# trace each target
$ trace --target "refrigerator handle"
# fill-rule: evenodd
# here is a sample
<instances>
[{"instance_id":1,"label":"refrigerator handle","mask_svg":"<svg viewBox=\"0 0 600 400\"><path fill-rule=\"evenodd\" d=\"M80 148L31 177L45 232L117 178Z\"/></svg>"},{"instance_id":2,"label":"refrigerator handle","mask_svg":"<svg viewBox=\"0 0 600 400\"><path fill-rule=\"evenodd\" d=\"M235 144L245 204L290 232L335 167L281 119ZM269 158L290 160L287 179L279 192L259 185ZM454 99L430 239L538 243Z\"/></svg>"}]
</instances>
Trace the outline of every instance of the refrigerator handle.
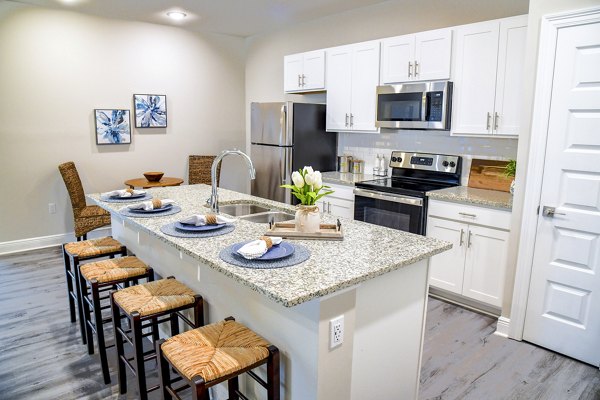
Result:
<instances>
[{"instance_id":1,"label":"refrigerator handle","mask_svg":"<svg viewBox=\"0 0 600 400\"><path fill-rule=\"evenodd\" d=\"M282 105L281 109L280 118L281 131L280 138L280 144L284 144L282 142L286 137L287 139L287 112L286 105Z\"/></svg>"}]
</instances>

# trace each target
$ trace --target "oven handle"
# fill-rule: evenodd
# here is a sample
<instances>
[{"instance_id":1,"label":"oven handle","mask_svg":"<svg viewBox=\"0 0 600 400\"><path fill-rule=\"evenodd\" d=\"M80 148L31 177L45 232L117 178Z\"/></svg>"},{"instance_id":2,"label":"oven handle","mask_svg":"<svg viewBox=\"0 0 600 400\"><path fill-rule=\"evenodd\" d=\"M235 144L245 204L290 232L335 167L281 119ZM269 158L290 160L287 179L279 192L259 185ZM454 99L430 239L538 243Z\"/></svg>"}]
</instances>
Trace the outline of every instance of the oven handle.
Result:
<instances>
[{"instance_id":1,"label":"oven handle","mask_svg":"<svg viewBox=\"0 0 600 400\"><path fill-rule=\"evenodd\" d=\"M419 198L399 195L393 194L383 194L379 192L368 190L355 188L353 193L357 196L392 202L412 205L422 207L423 205L423 199Z\"/></svg>"}]
</instances>

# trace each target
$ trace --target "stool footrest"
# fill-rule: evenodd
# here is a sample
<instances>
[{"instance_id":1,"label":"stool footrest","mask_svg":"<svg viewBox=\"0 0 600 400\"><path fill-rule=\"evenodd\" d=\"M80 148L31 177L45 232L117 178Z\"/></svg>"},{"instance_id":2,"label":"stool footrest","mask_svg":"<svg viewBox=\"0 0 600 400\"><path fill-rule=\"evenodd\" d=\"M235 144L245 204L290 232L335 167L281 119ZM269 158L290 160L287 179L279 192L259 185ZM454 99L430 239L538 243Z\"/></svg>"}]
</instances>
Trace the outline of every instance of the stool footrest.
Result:
<instances>
[{"instance_id":1,"label":"stool footrest","mask_svg":"<svg viewBox=\"0 0 600 400\"><path fill-rule=\"evenodd\" d=\"M268 386L266 382L255 373L252 371L247 371L246 373L250 376L262 386L265 388L269 387Z\"/></svg>"}]
</instances>

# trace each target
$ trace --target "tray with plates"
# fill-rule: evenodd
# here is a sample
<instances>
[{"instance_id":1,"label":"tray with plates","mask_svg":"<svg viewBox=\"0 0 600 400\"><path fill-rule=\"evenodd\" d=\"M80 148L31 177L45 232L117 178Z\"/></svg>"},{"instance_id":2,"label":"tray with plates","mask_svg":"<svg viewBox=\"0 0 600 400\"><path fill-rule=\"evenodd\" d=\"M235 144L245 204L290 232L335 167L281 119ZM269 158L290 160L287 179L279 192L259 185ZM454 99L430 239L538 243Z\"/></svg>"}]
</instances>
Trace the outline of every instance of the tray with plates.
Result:
<instances>
[{"instance_id":1,"label":"tray with plates","mask_svg":"<svg viewBox=\"0 0 600 400\"><path fill-rule=\"evenodd\" d=\"M279 260L291 256L295 251L295 247L291 244L286 242L282 242L277 245L273 245L267 252L260 257L251 260L262 261L266 261ZM245 258L237 252L238 250L244 246L247 242L241 242L243 243L238 243L232 246L232 250L233 254L241 258Z\"/></svg>"},{"instance_id":2,"label":"tray with plates","mask_svg":"<svg viewBox=\"0 0 600 400\"><path fill-rule=\"evenodd\" d=\"M285 242L272 246L270 250L258 259L246 259L237 252L241 247L250 242L249 240L241 243L236 243L227 247L220 251L219 256L226 263L241 267L255 269L273 269L293 266L308 260L311 254L309 249L302 245Z\"/></svg>"}]
</instances>

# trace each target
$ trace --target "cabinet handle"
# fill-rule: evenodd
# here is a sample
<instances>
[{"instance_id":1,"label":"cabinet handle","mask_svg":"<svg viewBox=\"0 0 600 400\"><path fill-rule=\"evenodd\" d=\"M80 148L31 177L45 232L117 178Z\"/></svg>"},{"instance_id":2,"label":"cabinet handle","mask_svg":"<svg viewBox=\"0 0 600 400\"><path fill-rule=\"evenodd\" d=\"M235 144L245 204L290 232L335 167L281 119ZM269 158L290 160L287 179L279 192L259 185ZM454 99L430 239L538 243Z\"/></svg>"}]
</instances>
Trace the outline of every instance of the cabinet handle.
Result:
<instances>
[{"instance_id":1,"label":"cabinet handle","mask_svg":"<svg viewBox=\"0 0 600 400\"><path fill-rule=\"evenodd\" d=\"M478 216L475 214L461 212L457 213L462 216L467 217L475 218Z\"/></svg>"},{"instance_id":2,"label":"cabinet handle","mask_svg":"<svg viewBox=\"0 0 600 400\"><path fill-rule=\"evenodd\" d=\"M331 214L331 203L329 202L327 203L328 207L328 213Z\"/></svg>"},{"instance_id":3,"label":"cabinet handle","mask_svg":"<svg viewBox=\"0 0 600 400\"><path fill-rule=\"evenodd\" d=\"M301 82L302 80L302 85L304 88L305 84L305 75L303 74L300 76L302 77Z\"/></svg>"},{"instance_id":4,"label":"cabinet handle","mask_svg":"<svg viewBox=\"0 0 600 400\"><path fill-rule=\"evenodd\" d=\"M345 115L345 126L348 127L349 123L349 115L347 112Z\"/></svg>"},{"instance_id":5,"label":"cabinet handle","mask_svg":"<svg viewBox=\"0 0 600 400\"><path fill-rule=\"evenodd\" d=\"M414 74L416 78L419 73L419 70L418 69L419 65L417 61L415 59L415 65Z\"/></svg>"},{"instance_id":6,"label":"cabinet handle","mask_svg":"<svg viewBox=\"0 0 600 400\"><path fill-rule=\"evenodd\" d=\"M461 228L460 233L460 240L459 245L461 248L464 242L463 241L464 233L464 229Z\"/></svg>"},{"instance_id":7,"label":"cabinet handle","mask_svg":"<svg viewBox=\"0 0 600 400\"><path fill-rule=\"evenodd\" d=\"M467 238L467 247L470 248L472 243L471 242L471 236L472 234L469 228Z\"/></svg>"},{"instance_id":8,"label":"cabinet handle","mask_svg":"<svg viewBox=\"0 0 600 400\"><path fill-rule=\"evenodd\" d=\"M408 65L408 77L412 77L412 64L409 60Z\"/></svg>"},{"instance_id":9,"label":"cabinet handle","mask_svg":"<svg viewBox=\"0 0 600 400\"><path fill-rule=\"evenodd\" d=\"M490 128L490 120L491 116L490 112L487 112L486 129L487 130L491 129Z\"/></svg>"},{"instance_id":10,"label":"cabinet handle","mask_svg":"<svg viewBox=\"0 0 600 400\"><path fill-rule=\"evenodd\" d=\"M500 118L498 113L496 111L494 114L494 129L497 130L498 130L499 122L499 118Z\"/></svg>"},{"instance_id":11,"label":"cabinet handle","mask_svg":"<svg viewBox=\"0 0 600 400\"><path fill-rule=\"evenodd\" d=\"M354 117L352 113L350 113L350 127L353 127L353 121Z\"/></svg>"},{"instance_id":12,"label":"cabinet handle","mask_svg":"<svg viewBox=\"0 0 600 400\"><path fill-rule=\"evenodd\" d=\"M301 81L301 76L302 75L298 74L298 87L302 86Z\"/></svg>"}]
</instances>

